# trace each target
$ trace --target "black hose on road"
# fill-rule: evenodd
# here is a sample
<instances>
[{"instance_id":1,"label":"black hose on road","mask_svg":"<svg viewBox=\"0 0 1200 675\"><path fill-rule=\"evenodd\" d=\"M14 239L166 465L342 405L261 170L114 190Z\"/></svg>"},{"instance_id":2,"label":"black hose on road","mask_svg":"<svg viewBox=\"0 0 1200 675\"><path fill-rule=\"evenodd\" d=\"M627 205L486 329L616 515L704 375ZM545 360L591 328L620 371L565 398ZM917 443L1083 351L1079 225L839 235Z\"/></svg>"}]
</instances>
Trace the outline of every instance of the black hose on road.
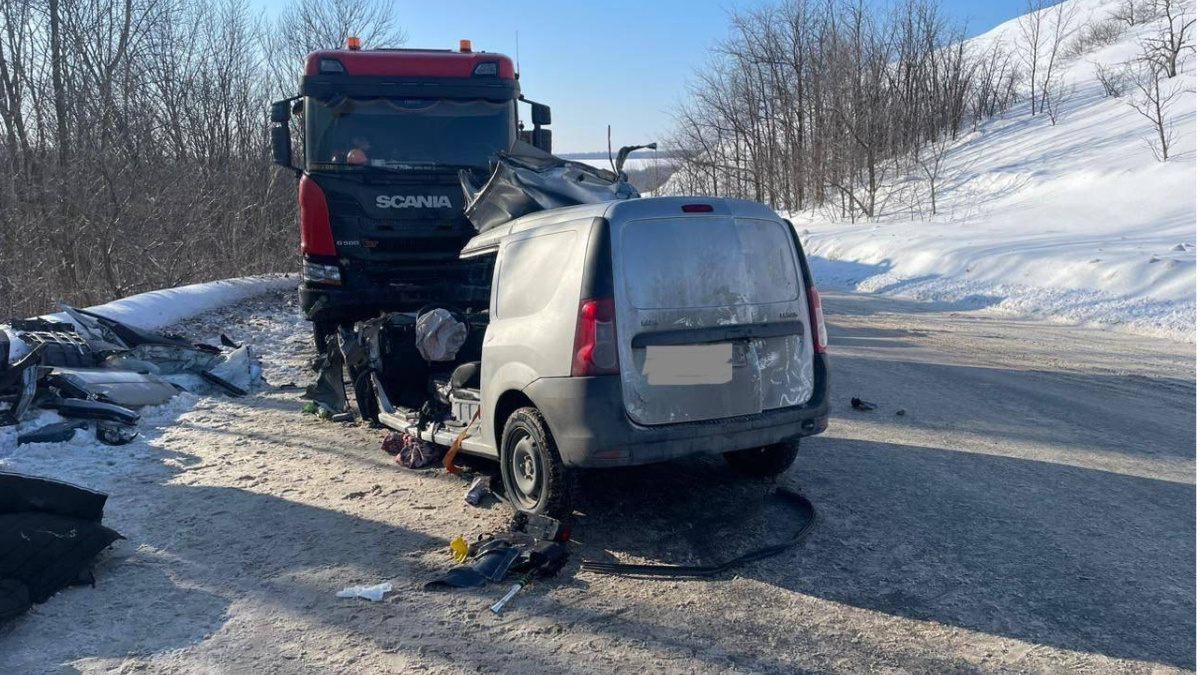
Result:
<instances>
[{"instance_id":1,"label":"black hose on road","mask_svg":"<svg viewBox=\"0 0 1200 675\"><path fill-rule=\"evenodd\" d=\"M779 554L802 543L809 535L815 526L817 520L815 506L802 494L780 486L774 493L802 513L805 519L805 523L794 536L785 541L748 552L731 560L709 566L681 566L654 564L634 564L585 561L581 564L581 571L615 575L673 578L686 578L709 577L740 565L765 559Z\"/></svg>"}]
</instances>

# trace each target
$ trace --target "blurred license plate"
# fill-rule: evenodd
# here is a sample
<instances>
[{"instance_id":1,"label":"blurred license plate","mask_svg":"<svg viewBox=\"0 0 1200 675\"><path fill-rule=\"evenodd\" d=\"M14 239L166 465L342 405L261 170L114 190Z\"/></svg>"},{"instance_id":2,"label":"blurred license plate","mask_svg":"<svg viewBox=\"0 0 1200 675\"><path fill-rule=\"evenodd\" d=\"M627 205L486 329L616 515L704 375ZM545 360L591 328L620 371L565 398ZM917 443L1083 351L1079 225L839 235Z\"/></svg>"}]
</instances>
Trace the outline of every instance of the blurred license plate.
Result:
<instances>
[{"instance_id":1,"label":"blurred license plate","mask_svg":"<svg viewBox=\"0 0 1200 675\"><path fill-rule=\"evenodd\" d=\"M643 372L649 385L702 385L725 384L733 380L733 343L717 343L700 345L651 345L646 347L646 357Z\"/></svg>"}]
</instances>

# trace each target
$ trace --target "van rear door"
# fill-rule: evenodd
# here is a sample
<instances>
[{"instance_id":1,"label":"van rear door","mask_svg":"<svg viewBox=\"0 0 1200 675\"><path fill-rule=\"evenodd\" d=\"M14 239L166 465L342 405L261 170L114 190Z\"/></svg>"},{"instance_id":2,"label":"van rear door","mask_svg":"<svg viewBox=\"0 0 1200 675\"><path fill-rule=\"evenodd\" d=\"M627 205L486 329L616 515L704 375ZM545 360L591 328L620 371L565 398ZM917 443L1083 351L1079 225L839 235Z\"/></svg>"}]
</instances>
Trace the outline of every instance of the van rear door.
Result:
<instances>
[{"instance_id":1,"label":"van rear door","mask_svg":"<svg viewBox=\"0 0 1200 675\"><path fill-rule=\"evenodd\" d=\"M753 213L763 217L739 217L719 199L711 211L695 213L673 199L665 200L669 216L622 220L615 213L612 224L616 316L623 395L627 413L637 424L652 425L717 420L807 403L813 392L813 353L804 280L789 226L759 205Z\"/></svg>"}]
</instances>

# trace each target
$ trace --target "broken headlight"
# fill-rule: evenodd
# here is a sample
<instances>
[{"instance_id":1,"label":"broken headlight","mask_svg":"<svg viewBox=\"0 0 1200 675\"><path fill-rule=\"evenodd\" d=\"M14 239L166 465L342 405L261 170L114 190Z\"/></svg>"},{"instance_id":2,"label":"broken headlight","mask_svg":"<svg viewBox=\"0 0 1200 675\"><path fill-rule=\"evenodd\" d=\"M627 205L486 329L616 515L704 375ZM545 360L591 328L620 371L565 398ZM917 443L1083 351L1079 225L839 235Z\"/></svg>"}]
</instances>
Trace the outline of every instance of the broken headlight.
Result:
<instances>
[{"instance_id":1,"label":"broken headlight","mask_svg":"<svg viewBox=\"0 0 1200 675\"><path fill-rule=\"evenodd\" d=\"M303 276L306 281L335 285L341 285L342 283L338 266L321 264L310 261L305 261L303 268Z\"/></svg>"}]
</instances>

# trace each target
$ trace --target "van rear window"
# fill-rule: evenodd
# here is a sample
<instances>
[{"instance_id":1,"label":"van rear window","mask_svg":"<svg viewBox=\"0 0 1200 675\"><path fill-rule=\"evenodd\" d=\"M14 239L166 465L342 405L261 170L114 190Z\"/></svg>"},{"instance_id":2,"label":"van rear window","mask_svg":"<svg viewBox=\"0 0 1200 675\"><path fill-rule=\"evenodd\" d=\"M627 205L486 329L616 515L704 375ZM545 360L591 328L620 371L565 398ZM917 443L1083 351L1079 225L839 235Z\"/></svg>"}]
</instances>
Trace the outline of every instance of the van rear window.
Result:
<instances>
[{"instance_id":1,"label":"van rear window","mask_svg":"<svg viewBox=\"0 0 1200 675\"><path fill-rule=\"evenodd\" d=\"M629 302L638 309L672 309L735 306L790 301L798 298L800 289L795 252L784 224L767 220L718 217L683 217L631 221L623 226L621 237L624 279Z\"/></svg>"}]
</instances>

